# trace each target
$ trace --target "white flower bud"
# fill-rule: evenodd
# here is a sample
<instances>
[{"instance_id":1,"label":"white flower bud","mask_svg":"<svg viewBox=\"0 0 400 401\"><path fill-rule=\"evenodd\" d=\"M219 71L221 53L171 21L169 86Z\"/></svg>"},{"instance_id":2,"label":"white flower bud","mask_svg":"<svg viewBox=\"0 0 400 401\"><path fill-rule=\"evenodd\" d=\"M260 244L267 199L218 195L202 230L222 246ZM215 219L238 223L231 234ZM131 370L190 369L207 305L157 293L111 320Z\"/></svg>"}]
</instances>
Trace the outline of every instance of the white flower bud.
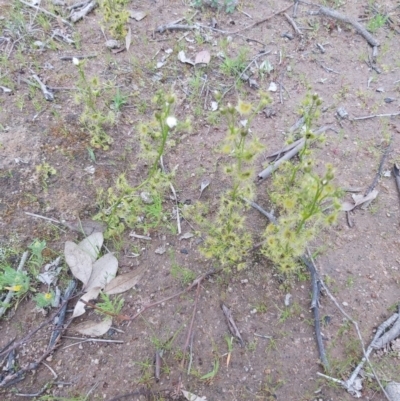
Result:
<instances>
[{"instance_id":1,"label":"white flower bud","mask_svg":"<svg viewBox=\"0 0 400 401\"><path fill-rule=\"evenodd\" d=\"M166 123L170 129L174 128L177 124L177 119L173 116L168 116L166 120Z\"/></svg>"}]
</instances>

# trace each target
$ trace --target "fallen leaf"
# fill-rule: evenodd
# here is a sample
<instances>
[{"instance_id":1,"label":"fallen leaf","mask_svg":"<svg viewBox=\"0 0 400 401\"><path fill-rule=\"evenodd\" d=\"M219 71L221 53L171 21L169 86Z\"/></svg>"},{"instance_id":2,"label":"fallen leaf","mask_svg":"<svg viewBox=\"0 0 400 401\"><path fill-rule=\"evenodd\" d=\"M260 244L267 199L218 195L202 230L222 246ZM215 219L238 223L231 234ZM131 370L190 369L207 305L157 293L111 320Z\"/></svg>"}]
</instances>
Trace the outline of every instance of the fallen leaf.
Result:
<instances>
[{"instance_id":1,"label":"fallen leaf","mask_svg":"<svg viewBox=\"0 0 400 401\"><path fill-rule=\"evenodd\" d=\"M76 278L82 282L85 287L89 280L92 273L92 260L90 255L79 247L78 245L70 241L66 241L65 246L64 253L66 262L75 278Z\"/></svg>"},{"instance_id":2,"label":"fallen leaf","mask_svg":"<svg viewBox=\"0 0 400 401\"><path fill-rule=\"evenodd\" d=\"M195 64L209 64L209 63L211 59L210 53L206 50L205 50L198 52L195 58Z\"/></svg>"},{"instance_id":3,"label":"fallen leaf","mask_svg":"<svg viewBox=\"0 0 400 401\"><path fill-rule=\"evenodd\" d=\"M96 261L103 243L104 239L103 234L100 232L94 232L94 233L90 235L83 240L78 244L79 248L83 250L86 254L90 256L92 263Z\"/></svg>"},{"instance_id":4,"label":"fallen leaf","mask_svg":"<svg viewBox=\"0 0 400 401\"><path fill-rule=\"evenodd\" d=\"M141 279L144 273L144 269L140 269L124 274L120 275L111 280L106 286L104 290L104 294L112 295L122 293L134 287Z\"/></svg>"},{"instance_id":5,"label":"fallen leaf","mask_svg":"<svg viewBox=\"0 0 400 401\"><path fill-rule=\"evenodd\" d=\"M206 397L200 397L194 394L184 390L181 390L185 398L189 401L207 401Z\"/></svg>"},{"instance_id":6,"label":"fallen leaf","mask_svg":"<svg viewBox=\"0 0 400 401\"><path fill-rule=\"evenodd\" d=\"M93 287L87 292L82 296L75 306L72 317L73 318L83 315L85 313L86 309L85 310L86 305L82 302L80 302L81 299L87 302L89 302L89 301L97 298L100 292L101 288L99 287Z\"/></svg>"},{"instance_id":7,"label":"fallen leaf","mask_svg":"<svg viewBox=\"0 0 400 401\"><path fill-rule=\"evenodd\" d=\"M102 289L114 278L117 272L118 268L118 261L112 253L108 253L99 259L93 264L93 268L91 276L86 286L88 290L95 287L99 287Z\"/></svg>"},{"instance_id":8,"label":"fallen leaf","mask_svg":"<svg viewBox=\"0 0 400 401\"><path fill-rule=\"evenodd\" d=\"M2 86L0 86L0 90L1 88L3 92L6 93L11 93L12 91L12 89Z\"/></svg>"},{"instance_id":9,"label":"fallen leaf","mask_svg":"<svg viewBox=\"0 0 400 401\"><path fill-rule=\"evenodd\" d=\"M128 27L128 31L126 36L125 39L125 45L127 50L129 50L129 49L131 42L131 29L132 28Z\"/></svg>"},{"instance_id":10,"label":"fallen leaf","mask_svg":"<svg viewBox=\"0 0 400 401\"><path fill-rule=\"evenodd\" d=\"M268 91L275 92L277 91L277 87L276 83L272 82L271 82L269 86Z\"/></svg>"},{"instance_id":11,"label":"fallen leaf","mask_svg":"<svg viewBox=\"0 0 400 401\"><path fill-rule=\"evenodd\" d=\"M146 17L148 15L143 11L137 11L129 10L130 18L136 19L134 20L139 21L140 21Z\"/></svg>"},{"instance_id":12,"label":"fallen leaf","mask_svg":"<svg viewBox=\"0 0 400 401\"><path fill-rule=\"evenodd\" d=\"M178 60L182 62L182 63L186 63L191 65L195 65L194 64L191 60L187 58L184 51L182 49L178 54Z\"/></svg>"},{"instance_id":13,"label":"fallen leaf","mask_svg":"<svg viewBox=\"0 0 400 401\"><path fill-rule=\"evenodd\" d=\"M96 336L96 337L104 335L110 328L112 323L112 319L111 318L107 318L101 322L86 321L81 323L74 327L74 331L75 331L81 334L89 336Z\"/></svg>"},{"instance_id":14,"label":"fallen leaf","mask_svg":"<svg viewBox=\"0 0 400 401\"><path fill-rule=\"evenodd\" d=\"M95 232L104 232L106 228L106 224L105 224L101 222L90 220L81 220L77 222L69 223L65 222L64 225L70 229L84 234L85 236L89 236Z\"/></svg>"},{"instance_id":15,"label":"fallen leaf","mask_svg":"<svg viewBox=\"0 0 400 401\"><path fill-rule=\"evenodd\" d=\"M353 194L352 196L354 203L348 202L343 202L342 205L341 210L344 211L350 211L357 207L358 206L367 202L370 202L376 198L379 192L378 190L373 190L367 195L366 196L357 194Z\"/></svg>"}]
</instances>

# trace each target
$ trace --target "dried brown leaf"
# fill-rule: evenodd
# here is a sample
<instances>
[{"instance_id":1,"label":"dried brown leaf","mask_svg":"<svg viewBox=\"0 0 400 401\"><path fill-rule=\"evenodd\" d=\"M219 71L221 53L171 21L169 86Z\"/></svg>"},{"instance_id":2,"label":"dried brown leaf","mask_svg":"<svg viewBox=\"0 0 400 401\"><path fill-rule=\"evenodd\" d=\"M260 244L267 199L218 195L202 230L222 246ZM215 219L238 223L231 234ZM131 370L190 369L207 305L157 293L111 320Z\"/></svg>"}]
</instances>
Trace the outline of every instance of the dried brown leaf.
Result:
<instances>
[{"instance_id":1,"label":"dried brown leaf","mask_svg":"<svg viewBox=\"0 0 400 401\"><path fill-rule=\"evenodd\" d=\"M112 323L112 319L110 318L106 318L106 319L100 322L88 321L83 322L74 327L74 331L75 331L81 334L89 336L96 337L104 335L110 328Z\"/></svg>"},{"instance_id":2,"label":"dried brown leaf","mask_svg":"<svg viewBox=\"0 0 400 401\"><path fill-rule=\"evenodd\" d=\"M118 276L111 280L106 286L104 290L104 294L112 295L122 293L134 287L141 279L144 272L144 268L137 270L124 274Z\"/></svg>"},{"instance_id":3,"label":"dried brown leaf","mask_svg":"<svg viewBox=\"0 0 400 401\"><path fill-rule=\"evenodd\" d=\"M344 202L343 201L341 210L346 211L350 211L357 207L358 206L367 202L370 202L376 198L379 192L378 190L372 190L368 195L364 196L365 195L354 194L352 195L354 203L348 202Z\"/></svg>"},{"instance_id":4,"label":"dried brown leaf","mask_svg":"<svg viewBox=\"0 0 400 401\"><path fill-rule=\"evenodd\" d=\"M72 317L73 318L80 316L84 314L86 310L85 309L86 305L82 302L79 301L81 300L85 300L83 301L89 302L89 301L97 298L100 292L101 288L99 287L93 287L86 293L82 296L75 306Z\"/></svg>"},{"instance_id":5,"label":"dried brown leaf","mask_svg":"<svg viewBox=\"0 0 400 401\"><path fill-rule=\"evenodd\" d=\"M88 282L92 273L92 260L89 254L83 250L76 244L70 241L66 241L65 246L64 253L66 262L70 268L72 273L74 277L81 281L85 287Z\"/></svg>"},{"instance_id":6,"label":"dried brown leaf","mask_svg":"<svg viewBox=\"0 0 400 401\"><path fill-rule=\"evenodd\" d=\"M148 15L143 11L137 11L129 10L130 18L136 19L134 20L139 21L140 21L146 17Z\"/></svg>"},{"instance_id":7,"label":"dried brown leaf","mask_svg":"<svg viewBox=\"0 0 400 401\"><path fill-rule=\"evenodd\" d=\"M206 50L205 50L198 52L195 58L195 64L209 64L211 57L210 53Z\"/></svg>"},{"instance_id":8,"label":"dried brown leaf","mask_svg":"<svg viewBox=\"0 0 400 401\"><path fill-rule=\"evenodd\" d=\"M99 287L102 289L114 278L117 272L118 268L118 261L112 253L108 253L96 261L93 266L92 274L87 284L87 288L90 289L94 287Z\"/></svg>"},{"instance_id":9,"label":"dried brown leaf","mask_svg":"<svg viewBox=\"0 0 400 401\"><path fill-rule=\"evenodd\" d=\"M95 262L98 256L104 240L103 234L100 232L94 232L94 233L87 237L78 244L79 248L83 250L86 254L90 256L92 262Z\"/></svg>"}]
</instances>

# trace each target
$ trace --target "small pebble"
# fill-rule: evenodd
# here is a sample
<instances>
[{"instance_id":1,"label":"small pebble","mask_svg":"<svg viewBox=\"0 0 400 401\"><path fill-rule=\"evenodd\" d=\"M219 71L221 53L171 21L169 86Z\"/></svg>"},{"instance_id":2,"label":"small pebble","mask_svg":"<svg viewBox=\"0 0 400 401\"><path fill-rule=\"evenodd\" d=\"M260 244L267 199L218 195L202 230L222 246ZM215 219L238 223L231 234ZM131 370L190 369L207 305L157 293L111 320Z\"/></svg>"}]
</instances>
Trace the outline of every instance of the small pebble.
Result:
<instances>
[{"instance_id":1,"label":"small pebble","mask_svg":"<svg viewBox=\"0 0 400 401\"><path fill-rule=\"evenodd\" d=\"M185 248L184 248L179 251L183 254L188 254L189 253L187 249Z\"/></svg>"},{"instance_id":2,"label":"small pebble","mask_svg":"<svg viewBox=\"0 0 400 401\"><path fill-rule=\"evenodd\" d=\"M342 302L342 305L347 307L348 305L348 303L346 302Z\"/></svg>"}]
</instances>

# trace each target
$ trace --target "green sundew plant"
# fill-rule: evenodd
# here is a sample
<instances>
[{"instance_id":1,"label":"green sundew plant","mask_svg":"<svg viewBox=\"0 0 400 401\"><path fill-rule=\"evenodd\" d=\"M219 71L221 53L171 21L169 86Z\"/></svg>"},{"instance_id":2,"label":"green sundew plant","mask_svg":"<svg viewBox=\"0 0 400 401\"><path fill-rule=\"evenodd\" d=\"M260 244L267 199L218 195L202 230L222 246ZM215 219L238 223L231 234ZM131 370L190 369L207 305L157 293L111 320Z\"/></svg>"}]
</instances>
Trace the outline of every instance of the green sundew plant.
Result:
<instances>
[{"instance_id":1,"label":"green sundew plant","mask_svg":"<svg viewBox=\"0 0 400 401\"><path fill-rule=\"evenodd\" d=\"M127 0L100 0L99 5L103 15L103 19L107 26L113 38L117 39L121 39L125 37L127 33L126 26L129 20L129 12L126 8L129 1Z\"/></svg>"},{"instance_id":2,"label":"green sundew plant","mask_svg":"<svg viewBox=\"0 0 400 401\"><path fill-rule=\"evenodd\" d=\"M95 218L107 223L108 228L105 234L106 238L121 235L126 228L138 228L146 232L150 228L157 228L167 217L163 209L162 200L165 193L170 187L170 183L173 177L173 173L164 173L159 166L161 158L166 151L176 144L171 135L172 130L179 131L190 127L190 122L178 123L173 114L173 106L175 99L172 95L166 96L163 92L158 92L153 100L158 109L154 115L154 119L147 123L143 123L138 126L137 131L140 143L140 157L148 167L147 177L136 186L130 186L124 173L116 179L115 185L106 191L100 190L98 196L101 209Z\"/></svg>"},{"instance_id":3,"label":"green sundew plant","mask_svg":"<svg viewBox=\"0 0 400 401\"><path fill-rule=\"evenodd\" d=\"M80 121L89 133L91 137L90 145L96 148L101 148L104 150L108 150L113 141L112 139L107 133L105 129L106 126L112 126L115 122L115 114L110 110L106 110L105 105L100 102L103 88L98 77L93 77L89 79L86 75L84 68L85 62L74 57L73 62L78 68L79 77L77 86L78 90L75 96L75 101L79 104L83 105L83 109L80 117Z\"/></svg>"},{"instance_id":4,"label":"green sundew plant","mask_svg":"<svg viewBox=\"0 0 400 401\"><path fill-rule=\"evenodd\" d=\"M305 120L302 135L306 144L299 154L299 163L286 162L273 178L269 193L270 199L281 211L277 225L270 223L267 227L264 234L266 240L261 252L270 259L281 273L288 274L294 273L300 269L299 257L303 255L309 242L316 238L321 229L335 223L341 206L339 200L341 193L332 183L334 177L332 165L326 165L324 174L318 174L313 169L315 157L312 156L311 143L316 138L311 128L313 122L318 118L321 101L316 94L305 99L302 112Z\"/></svg>"},{"instance_id":5,"label":"green sundew plant","mask_svg":"<svg viewBox=\"0 0 400 401\"><path fill-rule=\"evenodd\" d=\"M206 213L205 206L198 202L190 209L190 214L207 234L204 242L200 250L206 258L216 260L220 266L229 271L235 266L239 270L245 267L246 263L244 259L253 242L252 237L246 225L245 206L242 198L250 199L254 197L255 190L253 180L253 167L255 158L264 149L257 137L251 134L250 127L251 122L255 116L268 102L267 96L262 95L259 103L256 108L240 99L236 107L230 105L221 109L221 113L226 119L228 128L227 133L221 148L222 152L230 156L231 161L225 165L224 172L230 177L231 186L221 197L214 221L210 221L204 217ZM215 98L219 100L219 93Z\"/></svg>"},{"instance_id":6,"label":"green sundew plant","mask_svg":"<svg viewBox=\"0 0 400 401\"><path fill-rule=\"evenodd\" d=\"M47 189L48 185L48 180L51 176L56 175L57 171L57 170L48 163L46 162L36 166L36 172L38 175L40 181L44 189Z\"/></svg>"},{"instance_id":7,"label":"green sundew plant","mask_svg":"<svg viewBox=\"0 0 400 401\"><path fill-rule=\"evenodd\" d=\"M367 25L367 29L371 32L374 33L379 29L385 25L389 17L381 14L377 14L370 20L369 21Z\"/></svg>"}]
</instances>

